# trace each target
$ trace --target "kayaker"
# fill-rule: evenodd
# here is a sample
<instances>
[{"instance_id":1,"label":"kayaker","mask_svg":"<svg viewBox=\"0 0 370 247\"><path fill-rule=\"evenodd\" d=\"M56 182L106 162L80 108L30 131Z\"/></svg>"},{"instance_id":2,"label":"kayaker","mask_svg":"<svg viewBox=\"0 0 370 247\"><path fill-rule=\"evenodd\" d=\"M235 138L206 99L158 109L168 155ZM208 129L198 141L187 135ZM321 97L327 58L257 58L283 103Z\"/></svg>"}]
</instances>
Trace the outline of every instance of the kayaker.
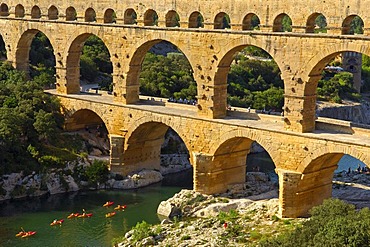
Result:
<instances>
[{"instance_id":1,"label":"kayaker","mask_svg":"<svg viewBox=\"0 0 370 247\"><path fill-rule=\"evenodd\" d=\"M83 213L83 214L81 215L86 216L86 212L84 208L83 211L82 209Z\"/></svg>"}]
</instances>

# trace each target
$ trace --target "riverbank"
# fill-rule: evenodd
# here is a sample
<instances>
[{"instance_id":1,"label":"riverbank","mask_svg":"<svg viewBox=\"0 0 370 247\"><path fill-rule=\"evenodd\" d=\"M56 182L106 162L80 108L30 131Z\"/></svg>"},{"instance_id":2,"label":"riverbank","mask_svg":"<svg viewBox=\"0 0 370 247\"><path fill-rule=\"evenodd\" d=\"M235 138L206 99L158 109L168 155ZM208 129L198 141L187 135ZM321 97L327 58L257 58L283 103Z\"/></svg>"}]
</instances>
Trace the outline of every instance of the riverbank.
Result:
<instances>
[{"instance_id":1,"label":"riverbank","mask_svg":"<svg viewBox=\"0 0 370 247\"><path fill-rule=\"evenodd\" d=\"M275 236L291 229L307 219L281 219L277 218L278 208L278 190L275 184L268 181L262 181L266 189L272 185L271 191L254 190L255 181L249 183L238 193L213 196L204 195L188 190L183 190L170 199L161 203L156 212L169 216L176 216L180 218L164 219L160 225L151 226L139 225L130 231L123 237L116 240L116 246L124 247L135 246L177 246L181 247L190 246L257 246L261 240ZM334 175L332 196L353 204L358 208L370 207L370 175L356 172L341 172ZM260 174L256 173L249 176L255 176Z\"/></svg>"}]
</instances>

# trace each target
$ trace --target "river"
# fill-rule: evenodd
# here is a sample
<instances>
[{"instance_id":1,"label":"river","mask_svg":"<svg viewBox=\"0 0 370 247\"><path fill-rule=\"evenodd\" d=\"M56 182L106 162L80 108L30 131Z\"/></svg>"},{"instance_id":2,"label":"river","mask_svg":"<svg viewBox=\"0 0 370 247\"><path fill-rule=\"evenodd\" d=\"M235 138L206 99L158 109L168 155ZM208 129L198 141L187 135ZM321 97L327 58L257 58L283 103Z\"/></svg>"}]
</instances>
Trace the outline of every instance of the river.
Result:
<instances>
[{"instance_id":1,"label":"river","mask_svg":"<svg viewBox=\"0 0 370 247\"><path fill-rule=\"evenodd\" d=\"M72 193L55 195L39 198L32 198L20 200L12 200L0 204L0 246L59 246L112 246L112 239L122 236L138 222L145 221L152 224L161 222L156 213L156 210L160 202L169 198L179 191L181 187L168 186L157 184L149 187L135 190L123 191L93 191ZM113 211L113 207L107 209L102 206L105 202L110 200L121 205L125 204L127 207L124 212L118 211L114 217L108 218L104 217L106 213ZM83 208L88 213L93 213L92 218L82 218L66 219L71 212L82 212ZM37 231L36 235L28 238L18 238L14 235L21 230L21 226L27 231ZM53 226L48 225L55 219L65 219L64 223L60 226Z\"/></svg>"},{"instance_id":2,"label":"river","mask_svg":"<svg viewBox=\"0 0 370 247\"><path fill-rule=\"evenodd\" d=\"M12 200L0 203L0 246L8 247L26 246L112 246L112 239L123 236L132 227L138 222L145 221L152 224L161 222L155 212L160 202L172 196L183 188L191 188L192 184L191 173L174 175L170 175L160 184L152 185L142 189L122 191L93 191L72 193L55 195L38 198L31 198L19 200ZM270 174L272 179L277 179L277 175L273 173L274 165L266 152L248 155L247 170L249 171L258 164L259 170ZM112 218L105 218L105 214L114 210L101 207L105 202L110 200L118 204L128 205L125 211L119 212ZM337 171L347 170L350 165L352 169L363 163L353 157L345 155L340 162ZM88 213L93 213L93 217L83 219L79 218L71 219L65 218L72 212L82 212L83 208ZM27 231L37 231L36 235L24 239L15 237L22 227ZM51 227L49 224L55 219L65 219L63 225Z\"/></svg>"}]
</instances>

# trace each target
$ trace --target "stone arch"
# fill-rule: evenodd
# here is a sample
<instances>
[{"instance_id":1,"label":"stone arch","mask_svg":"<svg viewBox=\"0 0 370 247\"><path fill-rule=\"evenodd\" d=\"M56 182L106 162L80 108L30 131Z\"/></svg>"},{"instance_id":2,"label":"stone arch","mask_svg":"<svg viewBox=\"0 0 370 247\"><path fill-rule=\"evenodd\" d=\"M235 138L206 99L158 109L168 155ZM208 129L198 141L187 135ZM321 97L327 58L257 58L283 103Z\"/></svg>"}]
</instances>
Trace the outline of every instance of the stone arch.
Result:
<instances>
[{"instance_id":1,"label":"stone arch","mask_svg":"<svg viewBox=\"0 0 370 247\"><path fill-rule=\"evenodd\" d=\"M3 17L8 16L9 16L9 8L7 4L3 3L0 5L0 16L5 16Z\"/></svg>"},{"instance_id":2,"label":"stone arch","mask_svg":"<svg viewBox=\"0 0 370 247\"><path fill-rule=\"evenodd\" d=\"M103 41L108 50L111 59L112 50L111 52L110 48L106 40L97 34L92 32L87 33L81 33L76 36L68 43L67 47L66 68L66 73L67 89L68 93L80 93L80 59L82 50L85 42L90 36L94 35Z\"/></svg>"},{"instance_id":3,"label":"stone arch","mask_svg":"<svg viewBox=\"0 0 370 247\"><path fill-rule=\"evenodd\" d=\"M167 13L165 19L166 17L166 27L180 27L180 20L179 16L177 12L173 10L172 10Z\"/></svg>"},{"instance_id":4,"label":"stone arch","mask_svg":"<svg viewBox=\"0 0 370 247\"><path fill-rule=\"evenodd\" d=\"M124 96L131 100L129 101L132 103L136 102L138 99L140 83L139 82L139 77L141 70L141 65L144 59L146 54L152 46L161 42L161 41L165 41L170 43L174 45L184 54L192 69L194 68L194 64L192 62L187 54L186 46L176 41L168 40L164 40L159 38L155 38L148 35L142 42L137 42L137 46L132 49L135 52L130 56L131 58L127 70L128 70L126 78L126 85L121 86L128 86L132 89L130 97L129 95Z\"/></svg>"},{"instance_id":5,"label":"stone arch","mask_svg":"<svg viewBox=\"0 0 370 247\"><path fill-rule=\"evenodd\" d=\"M53 5L48 9L48 19L51 20L57 20L58 18L59 13L57 8Z\"/></svg>"},{"instance_id":6,"label":"stone arch","mask_svg":"<svg viewBox=\"0 0 370 247\"><path fill-rule=\"evenodd\" d=\"M279 165L279 154L274 151L276 149L274 149L269 141L264 139L259 135L256 135L252 132L248 130L240 130L236 129L227 132L223 134L218 138L213 141L210 145L210 154L212 155L216 154L220 147L223 143L227 143L231 140L233 140L240 141L241 145L240 147L245 147L249 149L252 142L255 141L263 147L270 156L275 165ZM247 139L245 140L240 140L242 139ZM237 141L236 144L238 144Z\"/></svg>"},{"instance_id":7,"label":"stone arch","mask_svg":"<svg viewBox=\"0 0 370 247\"><path fill-rule=\"evenodd\" d=\"M88 8L85 12L85 22L96 22L96 13L94 9L92 8Z\"/></svg>"},{"instance_id":8,"label":"stone arch","mask_svg":"<svg viewBox=\"0 0 370 247\"><path fill-rule=\"evenodd\" d=\"M214 29L226 29L231 27L230 24L231 23L230 18L225 12L220 12L215 16L214 23Z\"/></svg>"},{"instance_id":9,"label":"stone arch","mask_svg":"<svg viewBox=\"0 0 370 247\"><path fill-rule=\"evenodd\" d=\"M84 109L79 109L73 112L74 113L69 113L66 118L64 129L68 131L73 131L83 129L90 129L95 127L102 124L107 127L107 125L104 121L102 117L96 112L89 109L88 109L82 108Z\"/></svg>"},{"instance_id":10,"label":"stone arch","mask_svg":"<svg viewBox=\"0 0 370 247\"><path fill-rule=\"evenodd\" d=\"M363 152L359 151L354 148L349 149L347 146L334 145L329 147L327 146L315 150L302 161L297 170L298 172L305 173L309 173L317 171L321 169L325 169L332 166L336 165L341 158L344 154L350 155L368 165L369 167L370 165L365 163L368 161L369 155L365 155ZM318 165L319 162L323 165Z\"/></svg>"},{"instance_id":11,"label":"stone arch","mask_svg":"<svg viewBox=\"0 0 370 247\"><path fill-rule=\"evenodd\" d=\"M291 19L287 14L283 13L278 15L277 15L275 19L274 18L273 27L273 32L278 32L291 31ZM284 27L284 20L286 19L289 18L288 20L290 20L290 29L289 31L289 27Z\"/></svg>"},{"instance_id":12,"label":"stone arch","mask_svg":"<svg viewBox=\"0 0 370 247\"><path fill-rule=\"evenodd\" d=\"M223 106L219 107L224 113L226 116L227 102L227 82L228 74L230 70L235 54L240 51L244 48L251 45L262 49L266 51L273 59L275 59L271 54L270 50L263 49L262 44L254 39L251 39L247 41L236 41L233 45L231 41L228 45L231 49L220 55L219 62L217 65L217 69L215 72L214 80L214 84L218 86L214 93L216 95L221 95L224 97L218 99L218 104ZM279 60L275 60L282 74L282 66ZM272 50L272 47L267 47ZM240 44L244 42L244 44Z\"/></svg>"},{"instance_id":13,"label":"stone arch","mask_svg":"<svg viewBox=\"0 0 370 247\"><path fill-rule=\"evenodd\" d=\"M144 26L157 26L158 24L158 14L152 9L147 10L144 14Z\"/></svg>"},{"instance_id":14,"label":"stone arch","mask_svg":"<svg viewBox=\"0 0 370 247\"><path fill-rule=\"evenodd\" d=\"M124 167L123 165L124 174L143 169L151 169L160 170L160 161L161 147L163 143L166 132L170 127L176 125L169 125L168 123L164 123L160 118L156 119L155 117L150 120L146 116L135 123L129 130L125 138L125 149L123 159ZM173 129L179 136L188 148L186 141L183 137L181 132L174 128Z\"/></svg>"},{"instance_id":15,"label":"stone arch","mask_svg":"<svg viewBox=\"0 0 370 247\"><path fill-rule=\"evenodd\" d=\"M259 27L260 21L260 20L257 15L253 13L248 13L243 19L242 26L242 30L253 30ZM256 22L258 23L255 23Z\"/></svg>"},{"instance_id":16,"label":"stone arch","mask_svg":"<svg viewBox=\"0 0 370 247\"><path fill-rule=\"evenodd\" d=\"M73 21L77 20L77 13L74 7L71 6L67 8L66 11L66 21Z\"/></svg>"},{"instance_id":17,"label":"stone arch","mask_svg":"<svg viewBox=\"0 0 370 247\"><path fill-rule=\"evenodd\" d=\"M131 24L129 25L137 24L137 15L134 9L130 8L126 10L124 14L124 24Z\"/></svg>"},{"instance_id":18,"label":"stone arch","mask_svg":"<svg viewBox=\"0 0 370 247\"><path fill-rule=\"evenodd\" d=\"M366 41L360 41L358 42L350 42L345 44L329 45L320 49L320 52L313 56L305 65L305 69L302 68L303 71L307 71L307 77L302 79L307 82L304 86L304 95L316 95L317 83L321 78L321 74L327 64L335 57L340 54L344 52L355 52L364 54L370 56L370 50L369 46Z\"/></svg>"},{"instance_id":19,"label":"stone arch","mask_svg":"<svg viewBox=\"0 0 370 247\"><path fill-rule=\"evenodd\" d=\"M149 123L159 123L167 126L172 128L179 136L183 141L185 145L189 152L189 154L192 150L192 146L189 139L188 139L186 135L188 133L184 133L184 129L180 126L178 124L178 119L166 118L162 118L159 116L154 115L150 116L145 116L138 119L134 121L134 123L129 127L125 136L125 139L128 140L137 129L144 124Z\"/></svg>"},{"instance_id":20,"label":"stone arch","mask_svg":"<svg viewBox=\"0 0 370 247\"><path fill-rule=\"evenodd\" d=\"M40 8L36 5L32 7L31 14L31 18L34 19L40 19L41 17L41 12Z\"/></svg>"},{"instance_id":21,"label":"stone arch","mask_svg":"<svg viewBox=\"0 0 370 247\"><path fill-rule=\"evenodd\" d=\"M29 60L30 62L29 55L30 51L32 42L36 34L40 32L44 33L50 42L50 43L53 48L56 47L55 42L52 35L45 30L31 29L29 29L22 33L19 38L16 46L15 61L15 65L16 69L24 71L28 74L29 70Z\"/></svg>"},{"instance_id":22,"label":"stone arch","mask_svg":"<svg viewBox=\"0 0 370 247\"><path fill-rule=\"evenodd\" d=\"M310 155L306 157L298 168L298 173L293 181L296 180L295 197L295 201L300 205L297 216L307 213L309 209L322 203L324 199L330 198L332 195L332 182L334 171L338 168L337 164L344 154L349 154L363 161L366 155L356 150L346 147L332 144L330 147L323 147L316 150Z\"/></svg>"},{"instance_id":23,"label":"stone arch","mask_svg":"<svg viewBox=\"0 0 370 247\"><path fill-rule=\"evenodd\" d=\"M342 34L344 35L359 34L363 34L364 23L361 17L357 15L349 15L343 20L342 25ZM356 18L357 20L361 26L357 28L360 30L353 30L351 26L351 24Z\"/></svg>"},{"instance_id":24,"label":"stone arch","mask_svg":"<svg viewBox=\"0 0 370 247\"><path fill-rule=\"evenodd\" d=\"M306 27L306 33L314 33L316 28L316 20L319 16L323 16L323 18L327 19L325 17L322 13L320 13L316 12L312 14L307 18Z\"/></svg>"},{"instance_id":25,"label":"stone arch","mask_svg":"<svg viewBox=\"0 0 370 247\"><path fill-rule=\"evenodd\" d=\"M203 28L204 26L204 19L200 12L196 11L192 13L191 14L189 17L188 27L191 28Z\"/></svg>"},{"instance_id":26,"label":"stone arch","mask_svg":"<svg viewBox=\"0 0 370 247\"><path fill-rule=\"evenodd\" d=\"M116 14L114 10L110 8L109 8L105 11L104 16L104 23L116 23Z\"/></svg>"},{"instance_id":27,"label":"stone arch","mask_svg":"<svg viewBox=\"0 0 370 247\"><path fill-rule=\"evenodd\" d=\"M23 6L24 5L19 4L17 6L16 4L15 11L15 17L18 18L23 18L25 15L25 10Z\"/></svg>"}]
</instances>

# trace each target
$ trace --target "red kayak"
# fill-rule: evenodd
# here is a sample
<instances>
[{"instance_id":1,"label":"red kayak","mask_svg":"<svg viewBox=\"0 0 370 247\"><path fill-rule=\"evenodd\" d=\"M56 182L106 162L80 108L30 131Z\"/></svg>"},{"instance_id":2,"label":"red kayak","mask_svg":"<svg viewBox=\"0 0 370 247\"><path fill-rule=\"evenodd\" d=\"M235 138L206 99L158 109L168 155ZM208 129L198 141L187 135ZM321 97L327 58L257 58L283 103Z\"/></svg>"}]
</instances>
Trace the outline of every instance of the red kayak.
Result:
<instances>
[{"instance_id":1,"label":"red kayak","mask_svg":"<svg viewBox=\"0 0 370 247\"><path fill-rule=\"evenodd\" d=\"M79 216L81 214L79 213L72 213L68 216L66 217L69 219L71 219Z\"/></svg>"},{"instance_id":2,"label":"red kayak","mask_svg":"<svg viewBox=\"0 0 370 247\"><path fill-rule=\"evenodd\" d=\"M108 207L114 204L115 203L111 201L107 201L103 206L104 207Z\"/></svg>"},{"instance_id":3,"label":"red kayak","mask_svg":"<svg viewBox=\"0 0 370 247\"><path fill-rule=\"evenodd\" d=\"M117 212L111 212L109 213L108 213L104 216L107 218L113 217L116 213Z\"/></svg>"},{"instance_id":4,"label":"red kayak","mask_svg":"<svg viewBox=\"0 0 370 247\"><path fill-rule=\"evenodd\" d=\"M52 226L61 225L64 221L64 219L60 219L62 220L54 220L51 224L50 222L50 226Z\"/></svg>"},{"instance_id":5,"label":"red kayak","mask_svg":"<svg viewBox=\"0 0 370 247\"><path fill-rule=\"evenodd\" d=\"M118 205L113 209L116 210L123 210L128 206L124 205Z\"/></svg>"},{"instance_id":6,"label":"red kayak","mask_svg":"<svg viewBox=\"0 0 370 247\"><path fill-rule=\"evenodd\" d=\"M32 231L24 232L26 231L22 231L17 234L16 235L17 237L21 237L24 238L32 236L36 234L36 231Z\"/></svg>"},{"instance_id":7,"label":"red kayak","mask_svg":"<svg viewBox=\"0 0 370 247\"><path fill-rule=\"evenodd\" d=\"M84 213L77 216L79 218L87 218L92 216L94 214L90 213Z\"/></svg>"}]
</instances>

